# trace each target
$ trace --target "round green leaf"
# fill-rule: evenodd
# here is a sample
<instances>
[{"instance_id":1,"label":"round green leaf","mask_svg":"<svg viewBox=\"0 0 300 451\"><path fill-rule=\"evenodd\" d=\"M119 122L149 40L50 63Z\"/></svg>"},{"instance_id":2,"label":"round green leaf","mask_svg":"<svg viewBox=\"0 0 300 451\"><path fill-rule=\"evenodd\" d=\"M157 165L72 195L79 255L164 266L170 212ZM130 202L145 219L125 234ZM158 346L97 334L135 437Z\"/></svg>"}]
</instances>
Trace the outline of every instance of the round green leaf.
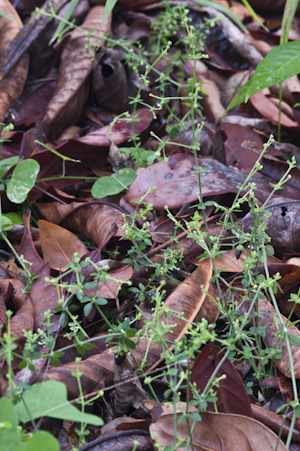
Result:
<instances>
[{"instance_id":1,"label":"round green leaf","mask_svg":"<svg viewBox=\"0 0 300 451\"><path fill-rule=\"evenodd\" d=\"M136 177L136 174L134 170L129 168L125 168L118 171L111 176L105 176L98 179L94 184L91 192L94 198L101 198L119 193L125 189L131 184L132 184Z\"/></svg>"},{"instance_id":2,"label":"round green leaf","mask_svg":"<svg viewBox=\"0 0 300 451\"><path fill-rule=\"evenodd\" d=\"M30 159L26 159L16 166L14 170L10 179L7 184L7 196L11 202L19 204L25 201L29 192L33 187L40 169L40 165L34 160Z\"/></svg>"}]
</instances>

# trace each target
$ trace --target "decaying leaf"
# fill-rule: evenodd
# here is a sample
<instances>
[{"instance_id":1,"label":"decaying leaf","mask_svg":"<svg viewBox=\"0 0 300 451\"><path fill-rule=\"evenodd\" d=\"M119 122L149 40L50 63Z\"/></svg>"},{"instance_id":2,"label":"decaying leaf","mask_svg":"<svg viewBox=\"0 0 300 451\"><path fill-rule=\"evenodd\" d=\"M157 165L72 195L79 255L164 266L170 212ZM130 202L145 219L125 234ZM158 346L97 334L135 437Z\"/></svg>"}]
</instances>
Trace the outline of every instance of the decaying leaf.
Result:
<instances>
[{"instance_id":1,"label":"decaying leaf","mask_svg":"<svg viewBox=\"0 0 300 451\"><path fill-rule=\"evenodd\" d=\"M189 433L193 425L193 421L189 419L189 427L186 421L176 424L176 435L174 429L174 414L163 415L158 418L154 424L150 425L150 433L154 443L158 441L161 447L172 446L176 443L178 435L184 438L184 444L190 443L191 438L193 441L193 449L199 451L204 451L208 450L217 451L239 451L243 450L252 451L273 451L277 448L278 451L287 451L286 447L276 434L263 424L251 418L239 415L207 412L201 412L201 421L197 421L191 437ZM194 412L197 410L189 407L189 411ZM186 449L191 450L191 445Z\"/></svg>"},{"instance_id":2,"label":"decaying leaf","mask_svg":"<svg viewBox=\"0 0 300 451\"><path fill-rule=\"evenodd\" d=\"M19 98L23 89L27 76L29 58L27 53L24 53L6 75L0 82L0 122L4 122L6 115ZM22 23L20 18L12 4L7 0L1 0L0 5L0 10L5 14L12 17L15 21L1 15L0 20L0 54L2 55L9 45L9 44L15 37L22 28Z\"/></svg>"},{"instance_id":3,"label":"decaying leaf","mask_svg":"<svg viewBox=\"0 0 300 451\"><path fill-rule=\"evenodd\" d=\"M62 53L58 79L56 88L53 96L42 119L42 125L47 136L49 137L58 136L63 129L70 125L75 124L81 114L81 110L87 98L89 91L90 81L88 78L91 72L92 68L91 52L95 54L95 49L99 44L106 31L109 31L111 18L109 18L102 26L102 21L104 10L104 6L96 6L90 10L86 17L81 29L76 29L71 32L70 39L66 45ZM89 36L84 32L93 29L93 36Z\"/></svg>"},{"instance_id":4,"label":"decaying leaf","mask_svg":"<svg viewBox=\"0 0 300 451\"><path fill-rule=\"evenodd\" d=\"M291 377L291 367L286 342L283 342L277 338L279 328L281 323L280 322L275 309L269 301L258 299L258 311L264 313L263 318L259 318L259 325L265 327L266 327L266 334L263 338L266 346L273 349L280 349L282 344L282 355L280 359L276 359L275 363L278 369L287 377ZM290 345L293 361L295 379L300 378L300 348L291 344ZM290 326L287 318L281 315L283 322L288 329L288 334L294 335L300 344L300 330L294 325Z\"/></svg>"},{"instance_id":5,"label":"decaying leaf","mask_svg":"<svg viewBox=\"0 0 300 451\"><path fill-rule=\"evenodd\" d=\"M236 370L228 358L226 358L215 376L216 377L226 376L226 378L219 381L218 387L215 387L216 395L218 399L216 403L218 412L223 413L232 413L252 417L252 413L250 401L244 383ZM195 382L198 390L202 393L220 361L224 356L224 354L218 346L211 343L212 344L207 344L195 361L191 373L190 380L191 384ZM208 403L207 411L214 411L215 409L213 403Z\"/></svg>"},{"instance_id":6,"label":"decaying leaf","mask_svg":"<svg viewBox=\"0 0 300 451\"><path fill-rule=\"evenodd\" d=\"M115 385L114 406L117 416L127 414L132 404L137 409L143 406L143 400L149 397L144 390L138 377L134 375L135 367L126 355L115 357L115 372L113 381Z\"/></svg>"},{"instance_id":7,"label":"decaying leaf","mask_svg":"<svg viewBox=\"0 0 300 451\"><path fill-rule=\"evenodd\" d=\"M152 203L155 209L163 211L166 205L171 209L178 208L183 204L195 202L198 198L199 194L198 179L194 157L183 154L175 154L170 157L168 161L162 161L151 166L143 170L137 177L126 193L125 198L130 202L139 199L147 193L149 188L157 187L151 193L146 195L145 202ZM237 187L242 185L246 177L246 175L232 169L215 160L209 159L200 159L199 164L206 172L201 172L201 189L203 197L227 193L237 193L238 189ZM262 202L266 200L272 189L269 183L264 179L257 177L252 177L252 181L256 184L257 188L254 192L258 199ZM298 199L299 195L298 190L285 186L281 193L291 199Z\"/></svg>"},{"instance_id":8,"label":"decaying leaf","mask_svg":"<svg viewBox=\"0 0 300 451\"><path fill-rule=\"evenodd\" d=\"M70 231L57 225L44 220L39 220L39 225L41 244L45 263L49 263L49 268L60 270L64 270L66 265L72 262L74 257L74 252L82 256L88 253L88 250L84 244Z\"/></svg>"}]
</instances>

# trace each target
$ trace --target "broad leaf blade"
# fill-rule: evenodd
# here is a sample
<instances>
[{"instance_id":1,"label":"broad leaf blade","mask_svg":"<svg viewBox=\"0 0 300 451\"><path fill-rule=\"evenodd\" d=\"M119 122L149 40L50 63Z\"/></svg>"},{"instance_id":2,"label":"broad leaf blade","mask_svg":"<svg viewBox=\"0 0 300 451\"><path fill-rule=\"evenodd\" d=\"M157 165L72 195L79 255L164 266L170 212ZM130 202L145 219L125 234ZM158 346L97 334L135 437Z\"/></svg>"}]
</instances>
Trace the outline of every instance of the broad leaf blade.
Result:
<instances>
[{"instance_id":1,"label":"broad leaf blade","mask_svg":"<svg viewBox=\"0 0 300 451\"><path fill-rule=\"evenodd\" d=\"M80 412L76 407L69 403L67 399L67 391L66 387L63 383L56 381L47 381L43 384L37 383L29 390L25 392L22 398L25 402L21 401L14 407L14 411L17 415L20 421L25 423L31 419L35 419L44 416L66 420L82 422L98 426L103 426L103 420L95 415Z\"/></svg>"},{"instance_id":2,"label":"broad leaf blade","mask_svg":"<svg viewBox=\"0 0 300 451\"><path fill-rule=\"evenodd\" d=\"M281 45L280 45L270 51L266 56L258 65L253 76L239 91L233 99L227 109L227 111L237 105L243 102L247 102L251 96L265 88L269 87L275 84L283 81L299 73L300 71L300 41L294 41Z\"/></svg>"}]
</instances>

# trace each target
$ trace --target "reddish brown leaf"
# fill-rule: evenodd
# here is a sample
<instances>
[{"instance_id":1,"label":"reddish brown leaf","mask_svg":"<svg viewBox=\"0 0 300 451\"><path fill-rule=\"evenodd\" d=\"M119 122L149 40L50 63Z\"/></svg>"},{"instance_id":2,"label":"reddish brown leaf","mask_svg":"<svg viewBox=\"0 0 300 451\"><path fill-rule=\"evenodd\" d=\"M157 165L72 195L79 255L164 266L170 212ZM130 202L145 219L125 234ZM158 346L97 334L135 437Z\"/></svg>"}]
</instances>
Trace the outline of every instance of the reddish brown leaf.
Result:
<instances>
[{"instance_id":1,"label":"reddish brown leaf","mask_svg":"<svg viewBox=\"0 0 300 451\"><path fill-rule=\"evenodd\" d=\"M27 295L25 302L22 305L17 311L15 315L11 318L10 325L11 334L13 337L17 337L21 340L25 340L25 336L23 330L28 331L33 331L34 319L34 313L32 303L30 297Z\"/></svg>"},{"instance_id":2,"label":"reddish brown leaf","mask_svg":"<svg viewBox=\"0 0 300 451\"><path fill-rule=\"evenodd\" d=\"M145 197L145 202L152 203L155 209L159 210L163 210L166 204L171 209L178 208L184 204L195 202L199 195L198 178L195 173L196 169L194 158L191 156L183 154L175 154L170 157L168 161L162 161L151 166L143 170L137 177L133 183L129 188L125 196L126 200L130 202L139 199L147 193L148 189L155 187L154 191ZM215 160L209 159L200 159L199 166L211 172L201 173L201 188L202 196L212 196L231 192L236 193L238 187L244 182L246 175L232 169ZM258 177L252 177L252 181L258 186L254 193L260 201L265 201L272 189L268 181ZM285 195L296 200L299 196L299 191L285 186Z\"/></svg>"},{"instance_id":3,"label":"reddish brown leaf","mask_svg":"<svg viewBox=\"0 0 300 451\"><path fill-rule=\"evenodd\" d=\"M252 417L252 413L250 401L244 384L240 376L228 358L227 357L214 377L220 377L226 374L226 378L219 381L219 386L215 387L216 395L218 399L216 402L218 412L223 413L232 413ZM190 380L191 384L195 382L198 390L202 393L216 368L224 356L224 354L218 346L213 344L207 344L195 361L191 373ZM208 403L207 411L214 411L214 406L212 403Z\"/></svg>"},{"instance_id":4,"label":"reddish brown leaf","mask_svg":"<svg viewBox=\"0 0 300 451\"><path fill-rule=\"evenodd\" d=\"M253 95L250 99L250 101L260 114L268 119L270 119L273 123L278 124L279 110L270 99L264 95L261 90ZM283 112L281 112L280 120L282 125L286 127L294 129L299 131L300 127L299 124L291 119Z\"/></svg>"},{"instance_id":5,"label":"reddish brown leaf","mask_svg":"<svg viewBox=\"0 0 300 451\"><path fill-rule=\"evenodd\" d=\"M260 406L255 404L251 404L253 415L254 418L270 428L271 429L278 434L280 431L283 437L287 437L289 433L291 421L288 419L283 420L282 416ZM292 437L293 437L293 440L300 441L300 430L294 429Z\"/></svg>"},{"instance_id":6,"label":"reddish brown leaf","mask_svg":"<svg viewBox=\"0 0 300 451\"><path fill-rule=\"evenodd\" d=\"M60 224L76 233L81 233L89 239L99 246L105 239L110 232L112 224L114 223L119 227L115 236L123 236L123 231L122 230L124 223L122 216L123 210L119 207L99 201L83 203L75 202L68 205L61 204L57 202L49 203L41 203L37 205L38 209L45 218L54 223Z\"/></svg>"}]
</instances>

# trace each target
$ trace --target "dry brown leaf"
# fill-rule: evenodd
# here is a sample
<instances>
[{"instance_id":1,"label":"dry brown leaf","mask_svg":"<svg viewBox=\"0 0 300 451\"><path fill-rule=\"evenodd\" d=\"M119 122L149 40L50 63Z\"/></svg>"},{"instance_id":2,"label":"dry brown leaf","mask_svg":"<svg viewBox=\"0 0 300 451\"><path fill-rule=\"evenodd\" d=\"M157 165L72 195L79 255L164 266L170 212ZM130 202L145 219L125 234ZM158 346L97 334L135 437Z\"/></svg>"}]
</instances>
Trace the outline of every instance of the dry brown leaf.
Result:
<instances>
[{"instance_id":1,"label":"dry brown leaf","mask_svg":"<svg viewBox=\"0 0 300 451\"><path fill-rule=\"evenodd\" d=\"M94 6L90 11L86 17L82 25L83 29L75 29L70 34L70 39L62 52L57 85L53 96L42 119L42 124L45 132L48 137L58 136L67 126L75 124L80 116L82 108L88 96L90 87L90 81L88 78L92 69L92 60L90 51L94 54L96 48L104 35L110 29L111 15L102 26L102 21L104 10L104 6ZM93 36L88 37L84 30L93 30Z\"/></svg>"},{"instance_id":2,"label":"dry brown leaf","mask_svg":"<svg viewBox=\"0 0 300 451\"><path fill-rule=\"evenodd\" d=\"M4 122L6 114L14 105L20 96L24 86L27 76L29 60L28 53L25 53L14 66L0 82L0 122ZM2 55L10 43L18 33L23 26L20 18L12 4L7 0L0 0L0 10L9 16L13 17L16 21L16 22L2 16L0 18L0 55Z\"/></svg>"},{"instance_id":3,"label":"dry brown leaf","mask_svg":"<svg viewBox=\"0 0 300 451\"><path fill-rule=\"evenodd\" d=\"M128 414L130 407L133 406L137 409L143 406L143 400L148 398L148 396L144 390L138 377L135 373L136 368L135 367L127 356L120 356L115 359L115 372L113 381L116 385L114 393L114 409L117 416Z\"/></svg>"},{"instance_id":4,"label":"dry brown leaf","mask_svg":"<svg viewBox=\"0 0 300 451\"><path fill-rule=\"evenodd\" d=\"M49 264L50 268L58 270L64 270L66 265L73 261L73 257L75 252L81 256L81 257L88 253L88 249L76 235L64 228L44 220L39 220L38 222L42 249L45 262Z\"/></svg>"},{"instance_id":5,"label":"dry brown leaf","mask_svg":"<svg viewBox=\"0 0 300 451\"><path fill-rule=\"evenodd\" d=\"M76 233L81 233L90 240L99 246L104 241L111 230L112 224L115 223L118 228L115 236L123 236L123 231L124 221L122 217L123 210L116 206L98 201L85 203L73 202L67 205L57 202L37 204L37 207L42 215L49 221L57 224L61 223L65 227Z\"/></svg>"},{"instance_id":6,"label":"dry brown leaf","mask_svg":"<svg viewBox=\"0 0 300 451\"><path fill-rule=\"evenodd\" d=\"M44 281L47 276L50 280L50 270L47 264L38 272L38 278L33 281L30 293L30 295L34 311L34 329L36 332L38 328L43 328L42 322L43 324L45 322L45 318L44 314L49 310L52 311L54 307L58 306L58 299L57 288L49 281ZM58 315L51 318L51 323L55 323L50 328L51 333L56 332L59 328L59 315Z\"/></svg>"},{"instance_id":7,"label":"dry brown leaf","mask_svg":"<svg viewBox=\"0 0 300 451\"><path fill-rule=\"evenodd\" d=\"M263 312L264 314L263 318L259 318L259 325L265 327L266 327L266 334L263 338L266 347L280 349L281 341L279 343L276 335L280 326L281 322L280 322L275 309L268 300L258 300L258 308L259 312ZM282 348L282 354L281 358L275 360L276 367L287 377L291 378L291 367L286 344L284 341ZM290 345L293 361L295 378L300 379L300 348L292 345ZM300 332L298 328L293 325L291 327L285 316L281 315L283 322L288 329L288 333L296 336L300 341Z\"/></svg>"},{"instance_id":8,"label":"dry brown leaf","mask_svg":"<svg viewBox=\"0 0 300 451\"><path fill-rule=\"evenodd\" d=\"M24 227L24 231L18 252L18 255L23 255L24 259L31 264L25 264L31 273L35 274L44 266L44 262L38 253L33 243L30 227L30 220L31 210L23 215Z\"/></svg>"},{"instance_id":9,"label":"dry brown leaf","mask_svg":"<svg viewBox=\"0 0 300 451\"><path fill-rule=\"evenodd\" d=\"M263 451L287 451L286 447L276 434L263 424L251 418L238 415L205 412L201 414L202 420L196 423L196 426L193 431L193 449L199 451ZM150 425L150 435L155 443L154 433L157 437L157 440L162 448L169 446L174 446L174 414L161 415L154 424ZM184 445L189 441L189 429L186 421L176 424L176 431L175 442L178 435L184 438ZM192 428L193 422L189 419L189 427ZM191 445L186 449L191 450ZM196 411L196 409L191 409L191 411Z\"/></svg>"},{"instance_id":10,"label":"dry brown leaf","mask_svg":"<svg viewBox=\"0 0 300 451\"><path fill-rule=\"evenodd\" d=\"M251 405L254 418L267 426L271 429L278 434L282 429L282 436L287 437L290 431L291 421L288 419L283 420L283 416L274 412L255 404ZM293 435L293 440L300 441L300 431L296 428L294 428Z\"/></svg>"}]
</instances>

